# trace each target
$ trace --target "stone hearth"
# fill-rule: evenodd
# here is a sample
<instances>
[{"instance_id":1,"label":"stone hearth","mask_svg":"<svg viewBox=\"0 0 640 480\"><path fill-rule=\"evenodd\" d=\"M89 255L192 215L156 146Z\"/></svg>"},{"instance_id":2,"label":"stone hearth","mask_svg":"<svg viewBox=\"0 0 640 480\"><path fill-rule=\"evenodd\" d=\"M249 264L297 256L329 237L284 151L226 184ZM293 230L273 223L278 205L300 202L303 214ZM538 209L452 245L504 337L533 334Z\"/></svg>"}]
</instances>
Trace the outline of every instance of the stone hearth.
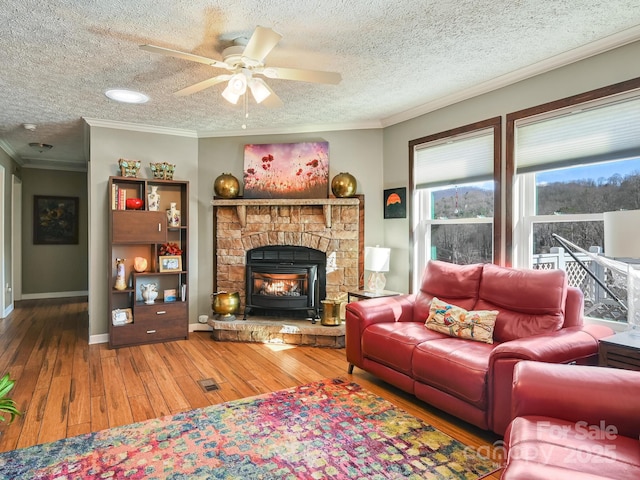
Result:
<instances>
[{"instance_id":1,"label":"stone hearth","mask_svg":"<svg viewBox=\"0 0 640 480\"><path fill-rule=\"evenodd\" d=\"M272 245L302 246L319 250L325 253L327 259L326 270L326 298L336 298L363 285L364 267L363 263L364 241L364 197L359 195L352 198L337 198L294 200L286 199L216 199L212 200L215 227L214 242L214 291L238 292L241 300L239 319L243 313L246 300L246 283L245 278L246 252L255 248Z\"/></svg>"},{"instance_id":2,"label":"stone hearth","mask_svg":"<svg viewBox=\"0 0 640 480\"><path fill-rule=\"evenodd\" d=\"M312 324L310 320L300 319L276 319L264 317L253 317L248 320L237 319L229 321L225 320L209 319L208 324L213 328L212 335L213 340L222 341L255 342L260 343L298 345L303 345L334 348L343 348L345 344L345 328L344 323L336 326L324 326L319 323Z\"/></svg>"}]
</instances>

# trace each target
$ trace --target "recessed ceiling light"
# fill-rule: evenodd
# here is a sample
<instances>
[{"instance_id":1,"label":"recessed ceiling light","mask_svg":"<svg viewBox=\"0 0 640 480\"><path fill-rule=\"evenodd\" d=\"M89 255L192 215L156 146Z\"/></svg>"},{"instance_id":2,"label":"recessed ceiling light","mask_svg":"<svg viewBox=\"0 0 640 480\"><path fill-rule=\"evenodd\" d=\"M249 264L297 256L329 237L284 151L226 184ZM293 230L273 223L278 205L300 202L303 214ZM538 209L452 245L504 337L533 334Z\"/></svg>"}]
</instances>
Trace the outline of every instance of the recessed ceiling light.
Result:
<instances>
[{"instance_id":1,"label":"recessed ceiling light","mask_svg":"<svg viewBox=\"0 0 640 480\"><path fill-rule=\"evenodd\" d=\"M145 103L149 100L148 96L142 93L134 91L122 89L110 89L105 92L106 96L111 99L119 102L136 104Z\"/></svg>"}]
</instances>

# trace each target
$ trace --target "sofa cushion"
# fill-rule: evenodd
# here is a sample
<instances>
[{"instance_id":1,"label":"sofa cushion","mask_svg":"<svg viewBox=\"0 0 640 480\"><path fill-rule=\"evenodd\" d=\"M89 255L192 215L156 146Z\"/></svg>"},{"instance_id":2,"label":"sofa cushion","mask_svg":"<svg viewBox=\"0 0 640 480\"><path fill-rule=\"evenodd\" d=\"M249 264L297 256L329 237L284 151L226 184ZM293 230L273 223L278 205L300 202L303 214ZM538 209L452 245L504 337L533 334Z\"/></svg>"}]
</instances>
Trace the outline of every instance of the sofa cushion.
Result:
<instances>
[{"instance_id":1,"label":"sofa cushion","mask_svg":"<svg viewBox=\"0 0 640 480\"><path fill-rule=\"evenodd\" d=\"M440 339L423 342L415 347L412 362L413 375L415 380L439 389L463 400L481 409L485 409L487 405L487 375L490 353L495 346L490 344L455 338L444 337Z\"/></svg>"},{"instance_id":2,"label":"sofa cushion","mask_svg":"<svg viewBox=\"0 0 640 480\"><path fill-rule=\"evenodd\" d=\"M434 297L459 306L468 310L472 309L476 302L482 273L483 264L459 265L441 261L429 260L424 271L420 288L415 298L413 321L424 322L428 316L431 302Z\"/></svg>"},{"instance_id":3,"label":"sofa cushion","mask_svg":"<svg viewBox=\"0 0 640 480\"><path fill-rule=\"evenodd\" d=\"M427 319L425 324L427 328L454 337L484 342L487 343L493 343L493 331L498 311L468 311L458 306L447 303L442 301L435 296L431 304L429 317Z\"/></svg>"},{"instance_id":4,"label":"sofa cushion","mask_svg":"<svg viewBox=\"0 0 640 480\"><path fill-rule=\"evenodd\" d=\"M426 329L423 323L409 322L394 322L392 323L382 323L374 324L366 328L362 334L361 341L363 356L378 362L402 373L411 376L412 372L411 360L415 346L425 341L444 337L442 334Z\"/></svg>"},{"instance_id":5,"label":"sofa cushion","mask_svg":"<svg viewBox=\"0 0 640 480\"><path fill-rule=\"evenodd\" d=\"M510 425L505 438L505 445L508 451L507 466L503 474L502 479L565 478L586 478L637 479L640 468L640 443L637 438L626 437L579 422L574 422L539 416L525 416L514 419Z\"/></svg>"},{"instance_id":6,"label":"sofa cushion","mask_svg":"<svg viewBox=\"0 0 640 480\"><path fill-rule=\"evenodd\" d=\"M559 270L529 270L507 268L485 263L479 288L478 299L473 310L499 310L494 331L494 341L503 342L534 335L553 332L560 329L564 321L564 308L567 292L566 272Z\"/></svg>"}]
</instances>

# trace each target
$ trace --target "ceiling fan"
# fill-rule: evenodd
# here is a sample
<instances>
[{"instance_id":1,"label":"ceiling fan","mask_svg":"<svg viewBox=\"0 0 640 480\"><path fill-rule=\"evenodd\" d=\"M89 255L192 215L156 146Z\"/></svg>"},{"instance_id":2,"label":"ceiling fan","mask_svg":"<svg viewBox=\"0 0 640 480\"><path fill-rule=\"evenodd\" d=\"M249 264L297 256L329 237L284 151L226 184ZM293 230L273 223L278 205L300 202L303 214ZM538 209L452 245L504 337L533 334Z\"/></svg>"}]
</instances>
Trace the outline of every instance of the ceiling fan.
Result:
<instances>
[{"instance_id":1,"label":"ceiling fan","mask_svg":"<svg viewBox=\"0 0 640 480\"><path fill-rule=\"evenodd\" d=\"M255 75L261 75L268 78L330 84L338 84L341 80L340 73L291 68L266 66L264 60L281 39L282 35L269 28L257 26L246 45L234 45L225 49L222 53L224 60L220 61L192 54L151 45L140 45L141 49L152 52L201 63L226 70L230 73L218 75L175 92L179 96L189 95L226 81L227 85L222 93L223 97L232 104L236 104L240 98L249 88L256 102L272 107L281 106L282 102L264 80Z\"/></svg>"}]
</instances>

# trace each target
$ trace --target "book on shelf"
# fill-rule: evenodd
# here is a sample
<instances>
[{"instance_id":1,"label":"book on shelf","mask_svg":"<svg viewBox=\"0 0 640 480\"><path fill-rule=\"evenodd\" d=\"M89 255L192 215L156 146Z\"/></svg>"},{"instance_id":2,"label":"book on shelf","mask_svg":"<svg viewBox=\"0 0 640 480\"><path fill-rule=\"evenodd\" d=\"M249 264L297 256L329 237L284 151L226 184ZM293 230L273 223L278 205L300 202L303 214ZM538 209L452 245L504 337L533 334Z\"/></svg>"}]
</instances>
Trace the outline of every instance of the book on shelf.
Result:
<instances>
[{"instance_id":1,"label":"book on shelf","mask_svg":"<svg viewBox=\"0 0 640 480\"><path fill-rule=\"evenodd\" d=\"M116 184L112 184L111 187L111 207L112 211L117 209L117 205L118 187Z\"/></svg>"},{"instance_id":2,"label":"book on shelf","mask_svg":"<svg viewBox=\"0 0 640 480\"><path fill-rule=\"evenodd\" d=\"M127 193L125 189L123 188L119 188L118 191L118 202L117 209L120 210L125 210L126 208L126 203Z\"/></svg>"}]
</instances>

